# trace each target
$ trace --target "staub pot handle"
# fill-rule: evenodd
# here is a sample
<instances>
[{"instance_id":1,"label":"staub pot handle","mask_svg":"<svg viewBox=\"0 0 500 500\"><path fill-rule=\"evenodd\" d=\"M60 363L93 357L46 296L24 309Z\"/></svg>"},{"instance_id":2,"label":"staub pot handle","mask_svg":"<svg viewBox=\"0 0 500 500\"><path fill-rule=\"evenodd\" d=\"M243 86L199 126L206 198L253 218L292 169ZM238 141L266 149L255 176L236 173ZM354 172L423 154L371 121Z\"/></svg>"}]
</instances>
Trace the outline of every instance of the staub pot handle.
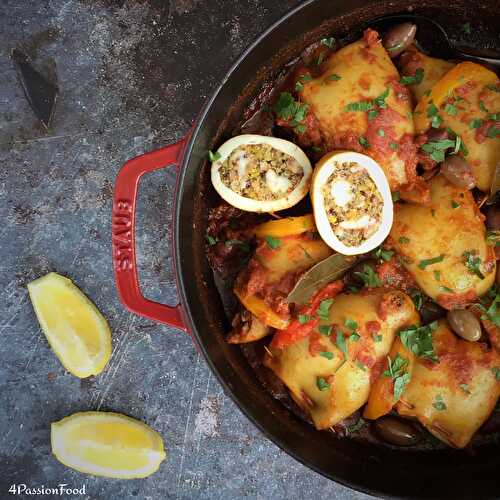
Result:
<instances>
[{"instance_id":1,"label":"staub pot handle","mask_svg":"<svg viewBox=\"0 0 500 500\"><path fill-rule=\"evenodd\" d=\"M146 173L171 166L177 167L181 164L187 136L178 142L152 152L134 158L126 162L118 173L115 183L112 216L112 255L116 284L120 299L126 308L137 314L148 318L186 331L186 326L182 316L181 306L170 306L147 299L141 293L137 271L135 245L135 221L138 187L140 179Z\"/></svg>"}]
</instances>

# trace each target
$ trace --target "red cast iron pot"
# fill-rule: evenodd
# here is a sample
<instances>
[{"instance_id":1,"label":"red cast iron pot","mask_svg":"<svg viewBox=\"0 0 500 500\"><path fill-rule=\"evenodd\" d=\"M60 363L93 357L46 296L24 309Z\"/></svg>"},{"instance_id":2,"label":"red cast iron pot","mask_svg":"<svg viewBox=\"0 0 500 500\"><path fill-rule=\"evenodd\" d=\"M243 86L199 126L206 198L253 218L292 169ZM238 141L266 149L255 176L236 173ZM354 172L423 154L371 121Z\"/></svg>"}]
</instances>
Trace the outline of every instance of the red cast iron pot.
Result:
<instances>
[{"instance_id":1,"label":"red cast iron pot","mask_svg":"<svg viewBox=\"0 0 500 500\"><path fill-rule=\"evenodd\" d=\"M498 44L500 4L497 0L468 1L460 0L444 6L440 0L402 0L398 2L366 0L310 0L291 11L261 35L233 66L204 108L193 131L177 143L133 159L126 163L117 175L113 211L113 261L118 291L123 304L131 311L151 319L190 332L224 388L250 420L275 443L302 463L327 477L358 490L376 495L423 498L473 498L500 497L500 483L494 473L499 471L498 447L489 444L473 450L413 451L378 446L348 439L338 439L329 433L319 432L290 412L262 388L238 347L224 342L224 335L229 326L205 256L204 243L207 210L215 199L206 162L207 151L229 137L241 118L242 112L259 90L285 63L298 55L305 46L327 35L360 36L360 26L384 14L412 11L435 18L455 29L469 21L475 32L483 33L482 21L493 22ZM134 244L136 198L139 179L143 174L172 165L178 168L177 193L174 218L174 246L176 275L181 305L173 307L151 301L142 296L138 283Z\"/></svg>"}]
</instances>

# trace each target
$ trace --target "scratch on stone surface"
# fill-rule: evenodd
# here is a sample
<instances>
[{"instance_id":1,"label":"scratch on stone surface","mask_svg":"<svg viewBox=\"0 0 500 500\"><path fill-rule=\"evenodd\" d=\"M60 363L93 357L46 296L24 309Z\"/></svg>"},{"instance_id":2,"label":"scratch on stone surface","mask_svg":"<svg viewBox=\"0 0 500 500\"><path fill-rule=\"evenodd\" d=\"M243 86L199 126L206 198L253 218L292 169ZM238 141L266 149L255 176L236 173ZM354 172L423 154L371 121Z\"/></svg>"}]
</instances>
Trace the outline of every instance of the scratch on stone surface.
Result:
<instances>
[{"instance_id":1,"label":"scratch on stone surface","mask_svg":"<svg viewBox=\"0 0 500 500\"><path fill-rule=\"evenodd\" d=\"M198 430L198 440L196 448L195 457L195 467L198 463L198 458L201 445L201 441L203 436L203 432L200 432L201 428L197 425L194 431ZM211 371L208 372L206 391L205 390L205 395L202 401L207 399L210 384L211 378ZM196 423L198 424L198 416L197 419ZM201 410L200 408L200 412L201 414Z\"/></svg>"},{"instance_id":2,"label":"scratch on stone surface","mask_svg":"<svg viewBox=\"0 0 500 500\"><path fill-rule=\"evenodd\" d=\"M21 299L18 305L15 309L14 314L0 326L0 333L4 331L7 327L9 327L12 321L18 316L21 311L21 309L26 301L27 296L27 292Z\"/></svg>"},{"instance_id":3,"label":"scratch on stone surface","mask_svg":"<svg viewBox=\"0 0 500 500\"><path fill-rule=\"evenodd\" d=\"M192 406L194 393L196 386L197 376L200 359L200 354L201 353L197 352L195 371L191 388L190 400L189 402L188 411L185 428L183 442L182 446L181 459L180 466L178 474L176 492L176 500L180 499L179 498L180 492L180 486L183 474L184 461L185 457L186 449L186 444L189 427Z\"/></svg>"}]
</instances>

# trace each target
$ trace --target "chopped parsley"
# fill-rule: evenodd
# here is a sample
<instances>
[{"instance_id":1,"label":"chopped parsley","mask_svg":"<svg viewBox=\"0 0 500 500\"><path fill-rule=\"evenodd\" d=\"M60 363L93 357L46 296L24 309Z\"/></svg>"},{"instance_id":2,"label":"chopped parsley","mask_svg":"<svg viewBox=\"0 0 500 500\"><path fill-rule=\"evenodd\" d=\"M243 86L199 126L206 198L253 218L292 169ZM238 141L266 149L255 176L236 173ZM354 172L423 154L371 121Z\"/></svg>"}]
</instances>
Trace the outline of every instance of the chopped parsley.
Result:
<instances>
[{"instance_id":1,"label":"chopped parsley","mask_svg":"<svg viewBox=\"0 0 500 500\"><path fill-rule=\"evenodd\" d=\"M373 338L374 342L381 342L383 338L382 335L378 334L373 334Z\"/></svg>"},{"instance_id":2,"label":"chopped parsley","mask_svg":"<svg viewBox=\"0 0 500 500\"><path fill-rule=\"evenodd\" d=\"M326 55L326 53L325 52L321 52L318 57L316 61L316 63L318 66L322 64Z\"/></svg>"},{"instance_id":3,"label":"chopped parsley","mask_svg":"<svg viewBox=\"0 0 500 500\"><path fill-rule=\"evenodd\" d=\"M500 246L500 231L496 230L494 231L487 231L486 236L486 241L488 245L493 246Z\"/></svg>"},{"instance_id":4,"label":"chopped parsley","mask_svg":"<svg viewBox=\"0 0 500 500\"><path fill-rule=\"evenodd\" d=\"M457 108L454 104L448 103L445 105L444 112L451 116L456 116L457 112Z\"/></svg>"},{"instance_id":5,"label":"chopped parsley","mask_svg":"<svg viewBox=\"0 0 500 500\"><path fill-rule=\"evenodd\" d=\"M324 352L320 352L319 355L329 360L332 360L334 358L334 354L332 352L328 351L322 351Z\"/></svg>"},{"instance_id":6,"label":"chopped parsley","mask_svg":"<svg viewBox=\"0 0 500 500\"><path fill-rule=\"evenodd\" d=\"M396 202L400 200L400 193L399 191L395 191L391 193L391 197L393 202Z\"/></svg>"},{"instance_id":7,"label":"chopped parsley","mask_svg":"<svg viewBox=\"0 0 500 500\"><path fill-rule=\"evenodd\" d=\"M385 135L385 131L382 129L378 129L377 131L377 135L381 137L384 137Z\"/></svg>"},{"instance_id":8,"label":"chopped parsley","mask_svg":"<svg viewBox=\"0 0 500 500\"><path fill-rule=\"evenodd\" d=\"M497 381L500 381L500 367L492 367L491 370L493 374L494 374Z\"/></svg>"},{"instance_id":9,"label":"chopped parsley","mask_svg":"<svg viewBox=\"0 0 500 500\"><path fill-rule=\"evenodd\" d=\"M311 74L307 73L300 75L299 79L303 82L311 81L312 79L312 78Z\"/></svg>"},{"instance_id":10,"label":"chopped parsley","mask_svg":"<svg viewBox=\"0 0 500 500\"><path fill-rule=\"evenodd\" d=\"M364 419L360 417L357 421L357 422L347 427L347 431L350 433L359 431L365 424L365 420Z\"/></svg>"},{"instance_id":11,"label":"chopped parsley","mask_svg":"<svg viewBox=\"0 0 500 500\"><path fill-rule=\"evenodd\" d=\"M470 396L471 392L469 388L468 384L460 384L459 386L462 391Z\"/></svg>"},{"instance_id":12,"label":"chopped parsley","mask_svg":"<svg viewBox=\"0 0 500 500\"><path fill-rule=\"evenodd\" d=\"M424 301L424 296L423 294L420 290L414 289L410 292L410 296L417 310L420 310L422 306Z\"/></svg>"},{"instance_id":13,"label":"chopped parsley","mask_svg":"<svg viewBox=\"0 0 500 500\"><path fill-rule=\"evenodd\" d=\"M366 149L370 147L370 145L368 141L364 136L360 136L358 140L360 145L362 146Z\"/></svg>"},{"instance_id":14,"label":"chopped parsley","mask_svg":"<svg viewBox=\"0 0 500 500\"><path fill-rule=\"evenodd\" d=\"M303 314L299 314L298 316L298 320L300 324L304 324L312 320L313 318L312 316Z\"/></svg>"},{"instance_id":15,"label":"chopped parsley","mask_svg":"<svg viewBox=\"0 0 500 500\"><path fill-rule=\"evenodd\" d=\"M424 72L423 68L417 68L414 76L404 76L400 79L400 83L404 85L408 85L419 84L422 82L424 76Z\"/></svg>"},{"instance_id":16,"label":"chopped parsley","mask_svg":"<svg viewBox=\"0 0 500 500\"><path fill-rule=\"evenodd\" d=\"M433 404L433 406L436 410L440 411L443 411L447 409L447 407L443 400L443 399L441 395L437 395Z\"/></svg>"},{"instance_id":17,"label":"chopped parsley","mask_svg":"<svg viewBox=\"0 0 500 500\"><path fill-rule=\"evenodd\" d=\"M395 252L392 251L383 249L381 246L374 251L375 256L381 260L386 261L390 261Z\"/></svg>"},{"instance_id":18,"label":"chopped parsley","mask_svg":"<svg viewBox=\"0 0 500 500\"><path fill-rule=\"evenodd\" d=\"M474 119L470 121L469 126L472 129L476 129L480 128L483 122L483 120L479 119Z\"/></svg>"},{"instance_id":19,"label":"chopped parsley","mask_svg":"<svg viewBox=\"0 0 500 500\"><path fill-rule=\"evenodd\" d=\"M439 128L442 122L442 120L440 116L439 115L439 109L431 102L428 107L427 110L427 117L431 119L431 126L434 128Z\"/></svg>"},{"instance_id":20,"label":"chopped parsley","mask_svg":"<svg viewBox=\"0 0 500 500\"><path fill-rule=\"evenodd\" d=\"M406 237L403 236L399 238L399 243L404 244L408 244L410 241L410 239Z\"/></svg>"},{"instance_id":21,"label":"chopped parsley","mask_svg":"<svg viewBox=\"0 0 500 500\"><path fill-rule=\"evenodd\" d=\"M500 327L500 312L498 309L498 305L500 302L500 297L495 286L494 286L489 289L487 296L484 300L488 301L488 297L492 299L492 301L486 310L485 305L479 303L475 305L484 313L481 317L482 320L488 320L492 322L497 326Z\"/></svg>"},{"instance_id":22,"label":"chopped parsley","mask_svg":"<svg viewBox=\"0 0 500 500\"><path fill-rule=\"evenodd\" d=\"M490 90L495 92L500 93L500 86L494 84L490 84L485 86Z\"/></svg>"},{"instance_id":23,"label":"chopped parsley","mask_svg":"<svg viewBox=\"0 0 500 500\"><path fill-rule=\"evenodd\" d=\"M432 258L424 259L419 262L418 267L423 270L428 266L437 263L441 262L445 259L443 254L440 255Z\"/></svg>"},{"instance_id":24,"label":"chopped parsley","mask_svg":"<svg viewBox=\"0 0 500 500\"><path fill-rule=\"evenodd\" d=\"M208 234L205 235L206 239L209 245L211 246L215 245L218 241L218 239Z\"/></svg>"},{"instance_id":25,"label":"chopped parsley","mask_svg":"<svg viewBox=\"0 0 500 500\"><path fill-rule=\"evenodd\" d=\"M400 42L395 45L391 47L387 48L387 51L391 52L395 52L399 50L403 47L403 42Z\"/></svg>"},{"instance_id":26,"label":"chopped parsley","mask_svg":"<svg viewBox=\"0 0 500 500\"><path fill-rule=\"evenodd\" d=\"M355 272L354 274L362 279L365 285L369 287L380 287L382 284L379 277L370 265L365 264L362 271Z\"/></svg>"},{"instance_id":27,"label":"chopped parsley","mask_svg":"<svg viewBox=\"0 0 500 500\"><path fill-rule=\"evenodd\" d=\"M451 293L453 293L453 290L450 288L446 286L440 286L440 290L444 292Z\"/></svg>"},{"instance_id":28,"label":"chopped parsley","mask_svg":"<svg viewBox=\"0 0 500 500\"><path fill-rule=\"evenodd\" d=\"M320 391L324 391L330 389L330 384L322 377L317 377L316 383L317 387Z\"/></svg>"},{"instance_id":29,"label":"chopped parsley","mask_svg":"<svg viewBox=\"0 0 500 500\"><path fill-rule=\"evenodd\" d=\"M384 376L392 378L394 381L394 400L398 401L403 393L406 386L409 382L411 377L407 370L409 362L406 358L401 357L399 352L393 360L388 356L387 358L388 362L388 369L383 372Z\"/></svg>"},{"instance_id":30,"label":"chopped parsley","mask_svg":"<svg viewBox=\"0 0 500 500\"><path fill-rule=\"evenodd\" d=\"M441 140L428 142L422 145L422 150L429 154L433 160L439 163L445 160L445 152L447 149L455 147L457 142L457 140L443 139Z\"/></svg>"},{"instance_id":31,"label":"chopped parsley","mask_svg":"<svg viewBox=\"0 0 500 500\"><path fill-rule=\"evenodd\" d=\"M452 208L455 209L460 207L461 205L455 201L453 200L452 199L451 204Z\"/></svg>"},{"instance_id":32,"label":"chopped parsley","mask_svg":"<svg viewBox=\"0 0 500 500\"><path fill-rule=\"evenodd\" d=\"M319 333L326 336L330 336L332 331L332 325L320 325L318 328Z\"/></svg>"},{"instance_id":33,"label":"chopped parsley","mask_svg":"<svg viewBox=\"0 0 500 500\"><path fill-rule=\"evenodd\" d=\"M378 109L373 109L368 112L368 120L371 121L378 116L379 112Z\"/></svg>"},{"instance_id":34,"label":"chopped parsley","mask_svg":"<svg viewBox=\"0 0 500 500\"><path fill-rule=\"evenodd\" d=\"M489 138L496 138L499 134L500 136L500 129L498 128L494 125L495 126L490 127L486 135Z\"/></svg>"},{"instance_id":35,"label":"chopped parsley","mask_svg":"<svg viewBox=\"0 0 500 500\"><path fill-rule=\"evenodd\" d=\"M332 48L335 43L335 38L333 37L328 37L330 38L325 38L321 39L321 44L322 44L329 48Z\"/></svg>"},{"instance_id":36,"label":"chopped parsley","mask_svg":"<svg viewBox=\"0 0 500 500\"><path fill-rule=\"evenodd\" d=\"M317 310L317 314L321 320L328 320L329 318L329 310L333 302L333 299L326 299L322 301L321 302Z\"/></svg>"},{"instance_id":37,"label":"chopped parsley","mask_svg":"<svg viewBox=\"0 0 500 500\"><path fill-rule=\"evenodd\" d=\"M267 235L265 238L267 245L270 249L275 249L279 248L282 244L282 242L281 240L270 235Z\"/></svg>"},{"instance_id":38,"label":"chopped parsley","mask_svg":"<svg viewBox=\"0 0 500 500\"><path fill-rule=\"evenodd\" d=\"M341 78L342 77L337 74L332 74L328 76L328 80L333 81L337 81L341 79Z\"/></svg>"},{"instance_id":39,"label":"chopped parsley","mask_svg":"<svg viewBox=\"0 0 500 500\"><path fill-rule=\"evenodd\" d=\"M437 270L433 271L434 277L436 281L440 281L441 277L441 272Z\"/></svg>"},{"instance_id":40,"label":"chopped parsley","mask_svg":"<svg viewBox=\"0 0 500 500\"><path fill-rule=\"evenodd\" d=\"M348 354L348 352L347 347L343 333L339 330L336 333L336 344L339 349L344 355L347 360Z\"/></svg>"},{"instance_id":41,"label":"chopped parsley","mask_svg":"<svg viewBox=\"0 0 500 500\"><path fill-rule=\"evenodd\" d=\"M304 119L308 110L308 104L303 104L295 100L293 96L288 92L282 92L273 109L278 117L288 122L294 128L297 133L301 133L305 130L304 126L300 124Z\"/></svg>"},{"instance_id":42,"label":"chopped parsley","mask_svg":"<svg viewBox=\"0 0 500 500\"><path fill-rule=\"evenodd\" d=\"M396 150L400 147L399 146L397 143L391 142L389 145L392 150Z\"/></svg>"},{"instance_id":43,"label":"chopped parsley","mask_svg":"<svg viewBox=\"0 0 500 500\"><path fill-rule=\"evenodd\" d=\"M297 92L301 92L302 91L304 87L302 83L299 81L297 81L295 85L295 89Z\"/></svg>"},{"instance_id":44,"label":"chopped parsley","mask_svg":"<svg viewBox=\"0 0 500 500\"><path fill-rule=\"evenodd\" d=\"M372 102L368 101L359 101L361 102L356 102L350 103L345 107L345 111L368 111L374 108L374 106Z\"/></svg>"},{"instance_id":45,"label":"chopped parsley","mask_svg":"<svg viewBox=\"0 0 500 500\"><path fill-rule=\"evenodd\" d=\"M488 113L489 111L486 107L483 101L481 100L479 100L479 107L481 111Z\"/></svg>"},{"instance_id":46,"label":"chopped parsley","mask_svg":"<svg viewBox=\"0 0 500 500\"><path fill-rule=\"evenodd\" d=\"M391 89L387 88L386 89L380 96L376 97L373 101L373 103L381 108L386 108L387 106L386 102L385 101L388 96L389 96L390 90Z\"/></svg>"},{"instance_id":47,"label":"chopped parsley","mask_svg":"<svg viewBox=\"0 0 500 500\"><path fill-rule=\"evenodd\" d=\"M351 319L346 319L344 322L345 326L351 330L355 330L359 327L358 326L357 322Z\"/></svg>"},{"instance_id":48,"label":"chopped parsley","mask_svg":"<svg viewBox=\"0 0 500 500\"><path fill-rule=\"evenodd\" d=\"M218 151L214 153L210 150L209 149L208 154L209 160L212 162L218 161L221 157L220 153Z\"/></svg>"},{"instance_id":49,"label":"chopped parsley","mask_svg":"<svg viewBox=\"0 0 500 500\"><path fill-rule=\"evenodd\" d=\"M434 350L432 339L432 332L436 330L438 326L437 320L429 324L418 327L416 325L412 325L406 329L400 330L399 335L404 346L417 356L426 358L437 363L438 359Z\"/></svg>"},{"instance_id":50,"label":"chopped parsley","mask_svg":"<svg viewBox=\"0 0 500 500\"><path fill-rule=\"evenodd\" d=\"M475 256L471 251L466 251L462 254L465 260L465 265L471 272L477 276L482 280L486 278L480 270L481 263L481 259L479 256Z\"/></svg>"},{"instance_id":51,"label":"chopped parsley","mask_svg":"<svg viewBox=\"0 0 500 500\"><path fill-rule=\"evenodd\" d=\"M360 337L360 336L357 332L353 332L349 337L349 340L355 342L359 341Z\"/></svg>"}]
</instances>

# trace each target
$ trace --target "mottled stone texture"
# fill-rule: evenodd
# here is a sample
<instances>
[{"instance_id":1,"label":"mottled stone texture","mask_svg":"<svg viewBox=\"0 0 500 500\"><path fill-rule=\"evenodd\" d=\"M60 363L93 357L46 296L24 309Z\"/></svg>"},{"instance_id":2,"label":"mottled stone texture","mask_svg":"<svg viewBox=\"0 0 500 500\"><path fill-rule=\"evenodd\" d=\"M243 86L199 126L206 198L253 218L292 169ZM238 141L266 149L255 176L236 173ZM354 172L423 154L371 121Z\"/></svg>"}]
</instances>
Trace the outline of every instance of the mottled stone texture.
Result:
<instances>
[{"instance_id":1,"label":"mottled stone texture","mask_svg":"<svg viewBox=\"0 0 500 500\"><path fill-rule=\"evenodd\" d=\"M101 1L55 0L39 1L1 0L0 5L0 309L0 498L7 498L9 485L23 483L33 487L63 483L76 487L86 486L87 498L217 498L363 498L356 493L323 478L288 457L255 429L222 391L188 336L127 313L119 303L114 287L110 250L110 222L113 181L124 160L180 138L189 128L203 102L243 48L267 26L295 4L295 0L241 0ZM50 453L49 424L73 412L98 409L122 412L145 421L163 435L169 455L158 473L146 480L120 481L86 476L61 466ZM65 372L50 350L29 303L26 283L52 269L72 278L108 318L112 329L114 349L110 364L100 376L82 381ZM140 263L144 288L148 296L170 302L176 301L168 244L171 235L170 216L175 172L163 171L148 177L142 184L139 229ZM37 124L19 85L8 53L13 47L23 48L43 71L57 75L60 92L52 126L47 132Z\"/></svg>"}]
</instances>

